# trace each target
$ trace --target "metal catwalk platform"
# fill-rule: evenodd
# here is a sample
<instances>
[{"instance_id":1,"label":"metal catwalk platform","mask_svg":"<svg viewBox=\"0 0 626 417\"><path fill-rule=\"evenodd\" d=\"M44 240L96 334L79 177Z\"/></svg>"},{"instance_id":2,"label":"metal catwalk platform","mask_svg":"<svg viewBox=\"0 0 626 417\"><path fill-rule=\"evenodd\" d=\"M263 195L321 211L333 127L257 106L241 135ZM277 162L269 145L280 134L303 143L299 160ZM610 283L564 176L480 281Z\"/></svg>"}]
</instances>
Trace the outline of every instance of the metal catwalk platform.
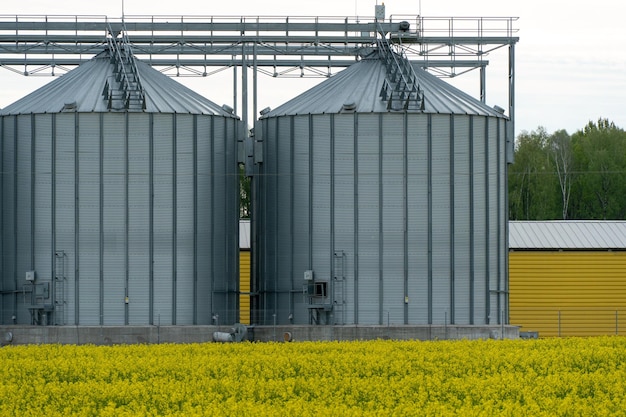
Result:
<instances>
[{"instance_id":1,"label":"metal catwalk platform","mask_svg":"<svg viewBox=\"0 0 626 417\"><path fill-rule=\"evenodd\" d=\"M501 48L508 48L509 105L508 114L513 122L514 116L515 45L518 40L515 17L423 17L412 15L384 16L384 10L377 8L374 17L283 17L261 16L125 16L121 19L102 16L0 15L0 67L25 75L59 75L90 59L118 38L128 40L135 56L171 76L208 76L230 68L234 71L234 88L236 92L237 70L241 71L242 118L247 122L248 74L243 68L253 70L253 112L256 116L256 74L263 74L273 77L328 77L372 52L381 36L386 38L394 48L440 77L454 77L476 69L480 71L480 100L486 101L486 70L489 53Z\"/></svg>"}]
</instances>

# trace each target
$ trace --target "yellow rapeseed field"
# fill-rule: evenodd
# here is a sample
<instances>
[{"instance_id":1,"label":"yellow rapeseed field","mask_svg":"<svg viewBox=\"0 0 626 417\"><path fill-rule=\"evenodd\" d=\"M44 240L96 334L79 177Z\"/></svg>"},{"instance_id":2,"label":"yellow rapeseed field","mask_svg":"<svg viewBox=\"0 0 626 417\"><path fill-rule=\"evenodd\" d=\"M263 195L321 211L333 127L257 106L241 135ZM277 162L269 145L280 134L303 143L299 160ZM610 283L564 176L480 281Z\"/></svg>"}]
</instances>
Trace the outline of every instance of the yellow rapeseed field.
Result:
<instances>
[{"instance_id":1,"label":"yellow rapeseed field","mask_svg":"<svg viewBox=\"0 0 626 417\"><path fill-rule=\"evenodd\" d=\"M283 416L437 416L448 415L471 416L605 416L626 415L626 338L615 337L560 339L452 341L390 341L204 344L186 344L95 346L49 345L7 346L0 349L0 416Z\"/></svg>"}]
</instances>

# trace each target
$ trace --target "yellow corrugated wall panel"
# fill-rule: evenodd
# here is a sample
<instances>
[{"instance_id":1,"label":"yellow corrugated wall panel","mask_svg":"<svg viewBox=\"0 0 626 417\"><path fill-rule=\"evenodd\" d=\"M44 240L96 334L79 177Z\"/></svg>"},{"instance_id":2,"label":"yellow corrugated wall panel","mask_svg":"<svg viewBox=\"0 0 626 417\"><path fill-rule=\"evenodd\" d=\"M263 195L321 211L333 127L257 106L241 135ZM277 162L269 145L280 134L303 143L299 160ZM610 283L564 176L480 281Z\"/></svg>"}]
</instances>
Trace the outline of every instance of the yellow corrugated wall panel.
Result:
<instances>
[{"instance_id":1,"label":"yellow corrugated wall panel","mask_svg":"<svg viewBox=\"0 0 626 417\"><path fill-rule=\"evenodd\" d=\"M251 288L251 273L250 250L240 250L240 294L239 298L240 310L240 323L245 324L250 324L250 297L249 293Z\"/></svg>"},{"instance_id":2,"label":"yellow corrugated wall panel","mask_svg":"<svg viewBox=\"0 0 626 417\"><path fill-rule=\"evenodd\" d=\"M577 252L571 251L510 251L509 256L510 324L521 326L520 331L538 331L540 336L587 336L615 334L626 335L626 252L592 251Z\"/></svg>"}]
</instances>

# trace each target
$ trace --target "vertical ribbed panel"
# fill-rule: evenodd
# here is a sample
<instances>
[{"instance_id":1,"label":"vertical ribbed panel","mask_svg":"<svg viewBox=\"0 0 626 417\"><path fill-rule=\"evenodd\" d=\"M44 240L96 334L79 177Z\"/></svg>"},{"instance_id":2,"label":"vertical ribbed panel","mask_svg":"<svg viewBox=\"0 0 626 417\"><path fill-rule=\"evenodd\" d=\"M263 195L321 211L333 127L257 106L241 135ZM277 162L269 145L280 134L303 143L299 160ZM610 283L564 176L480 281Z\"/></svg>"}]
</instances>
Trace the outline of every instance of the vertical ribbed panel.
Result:
<instances>
[{"instance_id":1,"label":"vertical ribbed panel","mask_svg":"<svg viewBox=\"0 0 626 417\"><path fill-rule=\"evenodd\" d=\"M312 117L312 140L312 190L310 204L312 223L312 268L315 272L317 280L329 281L331 273L330 262L332 249L331 234L331 157L331 139L330 134L331 128L328 116L316 116Z\"/></svg>"},{"instance_id":2,"label":"vertical ribbed panel","mask_svg":"<svg viewBox=\"0 0 626 417\"><path fill-rule=\"evenodd\" d=\"M472 181L470 167L469 116L455 116L454 121L454 251L455 276L454 311L455 324L470 324L470 283L468 273L470 269L470 247L471 243L470 228L470 181Z\"/></svg>"},{"instance_id":3,"label":"vertical ribbed panel","mask_svg":"<svg viewBox=\"0 0 626 417\"><path fill-rule=\"evenodd\" d=\"M502 248L498 248L498 235L502 227L498 222L498 214L500 210L499 202L498 181L498 176L500 172L499 163L500 161L498 153L498 119L489 119L488 132L488 148L489 152L487 181L488 185L488 200L487 217L489 224L489 232L488 236L489 248L487 255L489 292L489 324L496 324L500 323L501 312L498 307L499 288L498 283L500 275L498 270L499 264L499 257L502 253Z\"/></svg>"},{"instance_id":4,"label":"vertical ribbed panel","mask_svg":"<svg viewBox=\"0 0 626 417\"><path fill-rule=\"evenodd\" d=\"M567 337L573 336L626 335L626 282L623 278L626 274L626 252L552 251L515 251L509 253L510 289L510 324L521 326L520 331L538 331L540 337L560 336Z\"/></svg>"},{"instance_id":5,"label":"vertical ribbed panel","mask_svg":"<svg viewBox=\"0 0 626 417\"><path fill-rule=\"evenodd\" d=\"M292 116L293 120L293 176L293 195L292 199L293 209L293 249L294 281L303 285L304 271L311 269L310 258L310 229L309 217L311 213L311 208L309 204L301 204L309 200L310 190L309 173L310 165L309 161L310 131L309 116ZM295 307L294 320L298 323L308 323L309 316L305 303L304 297L294 296L294 303Z\"/></svg>"},{"instance_id":6,"label":"vertical ribbed panel","mask_svg":"<svg viewBox=\"0 0 626 417\"><path fill-rule=\"evenodd\" d=\"M194 290L194 159L194 115L177 115L176 130L176 263L176 324L193 324L194 303L192 303Z\"/></svg>"},{"instance_id":7,"label":"vertical ribbed panel","mask_svg":"<svg viewBox=\"0 0 626 417\"><path fill-rule=\"evenodd\" d=\"M3 118L2 163L2 200L3 206L2 217L3 223L2 231L3 249L2 258L3 273L1 278L3 281L2 290L16 290L15 273L15 262L16 250L14 241L15 225L15 191L16 187L15 180L15 160L16 150L14 137L15 137L15 118ZM13 321L9 321L15 310L14 297L3 297L2 312L3 323Z\"/></svg>"},{"instance_id":8,"label":"vertical ribbed panel","mask_svg":"<svg viewBox=\"0 0 626 417\"><path fill-rule=\"evenodd\" d=\"M134 113L129 115L128 138L128 226L128 239L129 275L128 279L129 313L129 325L149 324L150 294L150 259L149 255L150 225L150 179L149 175L150 167L150 138L150 116L146 114Z\"/></svg>"},{"instance_id":9,"label":"vertical ribbed panel","mask_svg":"<svg viewBox=\"0 0 626 417\"><path fill-rule=\"evenodd\" d=\"M102 164L103 168L102 181L103 186L102 197L103 256L102 262L103 268L103 295L102 299L105 325L124 325L125 271L125 258L127 249L125 245L126 213L125 189L126 185L125 164L126 157L125 142L126 138L125 129L125 114L111 114L107 116L107 123L103 123L103 147Z\"/></svg>"},{"instance_id":10,"label":"vertical ribbed panel","mask_svg":"<svg viewBox=\"0 0 626 417\"><path fill-rule=\"evenodd\" d=\"M432 150L431 154L432 178L432 212L431 216L432 222L432 271L433 323L440 324L449 319L451 314L450 297L451 264L450 218L450 115L432 115Z\"/></svg>"},{"instance_id":11,"label":"vertical ribbed panel","mask_svg":"<svg viewBox=\"0 0 626 417\"><path fill-rule=\"evenodd\" d=\"M379 324L382 305L380 298L384 295L380 293L379 285L381 264L378 258L381 250L380 233L380 221L379 216L381 208L380 203L380 147L379 114L358 114L358 149L357 162L359 175L358 182L358 203L357 207L358 225L358 246L359 250L358 259L358 311L360 324Z\"/></svg>"},{"instance_id":12,"label":"vertical ribbed panel","mask_svg":"<svg viewBox=\"0 0 626 417\"><path fill-rule=\"evenodd\" d=\"M79 325L95 325L100 324L100 231L100 162L101 158L100 149L100 114L85 114L80 116L78 149L79 161L77 178L79 194L79 231L78 235L80 252L78 266L80 272L79 283Z\"/></svg>"},{"instance_id":13,"label":"vertical ribbed panel","mask_svg":"<svg viewBox=\"0 0 626 417\"><path fill-rule=\"evenodd\" d=\"M355 160L355 142L354 137L355 115L351 114L336 115L334 119L334 198L334 249L337 254L338 259L334 266L333 276L336 277L334 284L334 298L333 303L338 306L335 316L335 322L341 324L354 323L354 270L355 248L355 209L354 205L356 177L354 172Z\"/></svg>"},{"instance_id":14,"label":"vertical ribbed panel","mask_svg":"<svg viewBox=\"0 0 626 417\"><path fill-rule=\"evenodd\" d=\"M30 192L32 179L31 163L32 157L31 151L32 131L32 123L30 115L24 115L17 118L17 163L19 168L16 176L17 194L17 204L19 208L26 208L31 206L31 202L32 196ZM21 285L26 271L32 269L32 264L31 235L32 231L31 218L31 209L18 209L16 213L16 241L14 242L16 249L16 278L19 286ZM47 267L39 277L43 280L50 282L50 262ZM49 299L43 301L50 303Z\"/></svg>"},{"instance_id":15,"label":"vertical ribbed panel","mask_svg":"<svg viewBox=\"0 0 626 417\"><path fill-rule=\"evenodd\" d=\"M212 128L214 117L199 117L197 123L197 131L198 135L196 160L197 166L197 226L196 230L197 234L196 262L198 274L197 291L195 295L195 301L197 305L197 324L212 324L212 292L211 280L213 273L213 253L212 236L213 228L212 205L214 198L211 175L214 163L214 157L211 152L212 148Z\"/></svg>"},{"instance_id":16,"label":"vertical ribbed panel","mask_svg":"<svg viewBox=\"0 0 626 417\"><path fill-rule=\"evenodd\" d=\"M485 127L486 119L482 117L473 117L473 179L474 231L473 239L474 259L474 286L473 290L474 302L474 324L484 324L486 312L486 269L487 238L486 233L487 229L486 216L486 171L485 160L486 156L485 141Z\"/></svg>"},{"instance_id":17,"label":"vertical ribbed panel","mask_svg":"<svg viewBox=\"0 0 626 417\"><path fill-rule=\"evenodd\" d=\"M154 115L154 185L154 257L153 261L154 271L154 316L155 324L172 324L173 292L172 279L173 275L174 239L174 223L173 214L174 210L173 145L173 131L174 115Z\"/></svg>"},{"instance_id":18,"label":"vertical ribbed panel","mask_svg":"<svg viewBox=\"0 0 626 417\"><path fill-rule=\"evenodd\" d=\"M407 149L408 167L407 180L408 184L408 272L409 324L425 323L428 316L428 191L428 115L416 115L409 118L407 123L408 137Z\"/></svg>"},{"instance_id":19,"label":"vertical ribbed panel","mask_svg":"<svg viewBox=\"0 0 626 417\"><path fill-rule=\"evenodd\" d=\"M277 279L277 287L276 302L279 307L276 312L278 321L284 322L288 320L291 293L294 288L295 278L300 278L302 274L295 276L292 272L292 236L291 232L292 226L291 190L293 178L291 174L292 164L291 152L292 142L291 118L279 118L276 123L279 150L274 157L276 172L281 174L273 176L272 180L276 185L277 193L273 195L276 209L273 214L275 223L275 233L283 238L275 240L275 268ZM299 290L301 283L300 279L297 279Z\"/></svg>"},{"instance_id":20,"label":"vertical ribbed panel","mask_svg":"<svg viewBox=\"0 0 626 417\"><path fill-rule=\"evenodd\" d=\"M382 146L382 170L381 174L382 188L382 257L383 283L383 323L404 324L404 229L405 225L404 210L404 190L405 186L404 169L404 114L390 114L382 120L382 128L383 136L379 140Z\"/></svg>"},{"instance_id":21,"label":"vertical ribbed panel","mask_svg":"<svg viewBox=\"0 0 626 417\"><path fill-rule=\"evenodd\" d=\"M56 268L59 275L56 283L57 287L55 303L62 307L55 319L56 324L74 324L74 297L75 283L74 268L76 255L75 251L76 245L76 212L75 208L76 200L75 173L76 159L76 130L77 116L73 113L56 115L55 155L56 159L54 163L56 169L54 181L55 185L54 211L55 215L55 250L59 255L52 267L52 277L54 278ZM45 259L53 255L49 249L39 255ZM36 134L37 139L42 140L46 135ZM35 239L35 246L39 245L39 239ZM39 124L38 116L34 116ZM37 155L45 155L38 152ZM37 198L42 197L35 194Z\"/></svg>"}]
</instances>

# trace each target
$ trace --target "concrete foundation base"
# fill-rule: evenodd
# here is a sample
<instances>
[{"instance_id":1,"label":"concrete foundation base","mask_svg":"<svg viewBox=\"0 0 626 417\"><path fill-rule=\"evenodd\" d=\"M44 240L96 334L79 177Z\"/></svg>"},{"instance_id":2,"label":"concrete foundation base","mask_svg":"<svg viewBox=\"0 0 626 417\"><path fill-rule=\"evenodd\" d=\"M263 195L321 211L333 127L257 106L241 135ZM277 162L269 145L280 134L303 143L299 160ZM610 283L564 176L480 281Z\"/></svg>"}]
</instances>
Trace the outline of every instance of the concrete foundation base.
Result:
<instances>
[{"instance_id":1,"label":"concrete foundation base","mask_svg":"<svg viewBox=\"0 0 626 417\"><path fill-rule=\"evenodd\" d=\"M445 326L382 326L366 325L338 326L281 325L279 326L249 326L244 340L265 342L274 341L280 342L299 341L341 341L386 339L403 340L489 339L519 339L519 330L517 326L502 325L486 326L451 325ZM0 327L0 341L2 345L41 344L89 344L100 345L123 344L192 343L213 342L213 332L232 332L231 327L227 326L46 326L27 326L7 325Z\"/></svg>"}]
</instances>

